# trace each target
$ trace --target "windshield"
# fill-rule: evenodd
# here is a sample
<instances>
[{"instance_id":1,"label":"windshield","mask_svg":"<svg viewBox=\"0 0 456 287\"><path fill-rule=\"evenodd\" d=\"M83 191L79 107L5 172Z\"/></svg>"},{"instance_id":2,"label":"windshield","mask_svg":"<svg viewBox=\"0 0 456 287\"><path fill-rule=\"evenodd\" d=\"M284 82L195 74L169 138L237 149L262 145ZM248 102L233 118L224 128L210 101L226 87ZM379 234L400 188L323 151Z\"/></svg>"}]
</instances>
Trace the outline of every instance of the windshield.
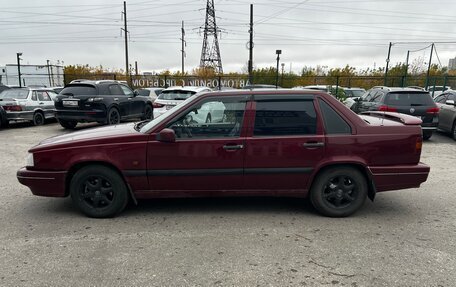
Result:
<instances>
[{"instance_id":1,"label":"windshield","mask_svg":"<svg viewBox=\"0 0 456 287\"><path fill-rule=\"evenodd\" d=\"M347 97L360 97L366 92L363 90L346 90L345 92Z\"/></svg>"},{"instance_id":2,"label":"windshield","mask_svg":"<svg viewBox=\"0 0 456 287\"><path fill-rule=\"evenodd\" d=\"M68 86L63 89L60 93L60 95L67 95L71 94L72 95L97 95L97 92L95 88L91 86L83 85L71 85L73 86Z\"/></svg>"},{"instance_id":3,"label":"windshield","mask_svg":"<svg viewBox=\"0 0 456 287\"><path fill-rule=\"evenodd\" d=\"M147 124L143 126L140 130L141 133L145 133L163 121L174 116L175 112L183 106L190 102L194 101L198 97L190 97L181 104L175 106L162 115L156 118L155 118Z\"/></svg>"},{"instance_id":4,"label":"windshield","mask_svg":"<svg viewBox=\"0 0 456 287\"><path fill-rule=\"evenodd\" d=\"M432 99L429 94L430 93L390 93L386 95L385 104L393 106L430 106L434 105L434 103Z\"/></svg>"},{"instance_id":5,"label":"windshield","mask_svg":"<svg viewBox=\"0 0 456 287\"><path fill-rule=\"evenodd\" d=\"M193 91L175 90L170 90L168 91L162 91L162 92L158 97L158 99L167 100L185 100L192 96L193 95L197 93Z\"/></svg>"},{"instance_id":6,"label":"windshield","mask_svg":"<svg viewBox=\"0 0 456 287\"><path fill-rule=\"evenodd\" d=\"M0 99L8 99L6 98L13 99L27 99L29 91L28 89L8 89L10 90L6 90L0 93Z\"/></svg>"}]
</instances>

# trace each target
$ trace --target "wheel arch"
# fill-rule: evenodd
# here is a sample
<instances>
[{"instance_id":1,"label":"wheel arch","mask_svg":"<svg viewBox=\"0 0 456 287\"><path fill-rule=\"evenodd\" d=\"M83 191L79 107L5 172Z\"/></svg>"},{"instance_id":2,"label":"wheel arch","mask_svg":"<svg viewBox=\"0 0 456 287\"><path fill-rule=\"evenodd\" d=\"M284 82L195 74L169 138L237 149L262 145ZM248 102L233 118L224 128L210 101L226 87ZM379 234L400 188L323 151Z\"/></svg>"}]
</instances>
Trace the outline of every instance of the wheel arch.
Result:
<instances>
[{"instance_id":1,"label":"wheel arch","mask_svg":"<svg viewBox=\"0 0 456 287\"><path fill-rule=\"evenodd\" d=\"M65 197L69 195L71 181L75 174L80 170L85 167L93 165L98 165L106 167L111 169L117 173L122 179L127 187L128 190L131 198L136 205L137 201L131 188L131 187L123 174L118 167L117 167L113 164L105 161L101 161L93 160L91 161L87 161L75 163L75 164L71 166L67 173L67 175L65 181Z\"/></svg>"},{"instance_id":2,"label":"wheel arch","mask_svg":"<svg viewBox=\"0 0 456 287\"><path fill-rule=\"evenodd\" d=\"M310 182L308 191L310 191L318 176L327 170L332 168L339 167L349 167L353 168L357 170L365 177L368 188L368 196L371 201L375 201L374 200L376 193L376 188L370 172L367 166L362 163L358 162L338 162L334 163L328 163L319 167L315 172L311 179L311 184Z\"/></svg>"}]
</instances>

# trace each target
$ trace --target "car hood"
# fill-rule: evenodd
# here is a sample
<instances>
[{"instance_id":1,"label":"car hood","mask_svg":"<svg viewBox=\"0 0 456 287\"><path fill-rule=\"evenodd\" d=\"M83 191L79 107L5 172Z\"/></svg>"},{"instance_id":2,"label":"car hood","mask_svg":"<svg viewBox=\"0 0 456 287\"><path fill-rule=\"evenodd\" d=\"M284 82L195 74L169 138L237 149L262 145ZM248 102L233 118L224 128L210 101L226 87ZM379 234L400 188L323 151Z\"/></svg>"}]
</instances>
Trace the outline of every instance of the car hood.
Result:
<instances>
[{"instance_id":1,"label":"car hood","mask_svg":"<svg viewBox=\"0 0 456 287\"><path fill-rule=\"evenodd\" d=\"M144 137L144 135L134 129L134 123L127 123L118 125L95 128L89 128L85 130L73 132L49 138L42 141L31 149L30 152L39 151L46 149L62 148L80 146L91 144L107 144L120 143L138 140L137 137Z\"/></svg>"}]
</instances>

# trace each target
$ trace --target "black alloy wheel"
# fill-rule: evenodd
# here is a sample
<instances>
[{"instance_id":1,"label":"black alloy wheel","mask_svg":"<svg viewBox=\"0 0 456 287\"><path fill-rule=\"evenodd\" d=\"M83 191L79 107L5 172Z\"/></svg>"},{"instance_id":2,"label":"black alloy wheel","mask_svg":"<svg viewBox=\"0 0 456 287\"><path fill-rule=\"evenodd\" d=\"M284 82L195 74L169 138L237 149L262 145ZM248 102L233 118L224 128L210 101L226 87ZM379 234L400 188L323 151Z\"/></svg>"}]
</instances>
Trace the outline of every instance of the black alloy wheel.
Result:
<instances>
[{"instance_id":1,"label":"black alloy wheel","mask_svg":"<svg viewBox=\"0 0 456 287\"><path fill-rule=\"evenodd\" d=\"M61 126L66 129L74 129L76 127L77 123L77 121L70 121L62 120L58 120Z\"/></svg>"},{"instance_id":2,"label":"black alloy wheel","mask_svg":"<svg viewBox=\"0 0 456 287\"><path fill-rule=\"evenodd\" d=\"M125 183L118 173L111 169L104 166L95 165L84 168L78 171L71 180L70 189L70 193L74 203L83 213L90 217L102 218L114 216L122 211L125 207L128 201L128 191Z\"/></svg>"},{"instance_id":3,"label":"black alloy wheel","mask_svg":"<svg viewBox=\"0 0 456 287\"><path fill-rule=\"evenodd\" d=\"M108 117L107 121L108 125L115 125L120 123L121 115L120 117L119 111L115 108L111 108L108 113Z\"/></svg>"},{"instance_id":4,"label":"black alloy wheel","mask_svg":"<svg viewBox=\"0 0 456 287\"><path fill-rule=\"evenodd\" d=\"M44 124L45 118L44 120L44 115L40 112L35 112L33 116L33 123L35 126L39 126Z\"/></svg>"},{"instance_id":5,"label":"black alloy wheel","mask_svg":"<svg viewBox=\"0 0 456 287\"><path fill-rule=\"evenodd\" d=\"M144 114L142 118L142 120L149 120L153 119L153 108L151 106L147 104L145 107Z\"/></svg>"},{"instance_id":6,"label":"black alloy wheel","mask_svg":"<svg viewBox=\"0 0 456 287\"><path fill-rule=\"evenodd\" d=\"M311 188L310 194L310 198L313 205L317 210L324 215L331 217L343 217L351 215L359 209L364 203L367 196L367 184L364 175L354 168L348 167L336 167L328 169L318 176Z\"/></svg>"}]
</instances>

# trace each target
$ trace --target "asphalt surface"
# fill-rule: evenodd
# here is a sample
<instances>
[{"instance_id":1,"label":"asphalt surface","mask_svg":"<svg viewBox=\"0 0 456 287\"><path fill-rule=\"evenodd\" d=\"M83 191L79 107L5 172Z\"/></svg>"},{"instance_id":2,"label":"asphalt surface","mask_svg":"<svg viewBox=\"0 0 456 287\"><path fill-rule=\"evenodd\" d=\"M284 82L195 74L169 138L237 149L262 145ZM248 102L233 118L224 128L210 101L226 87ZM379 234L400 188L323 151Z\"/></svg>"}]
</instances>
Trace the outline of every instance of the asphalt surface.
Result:
<instances>
[{"instance_id":1,"label":"asphalt surface","mask_svg":"<svg viewBox=\"0 0 456 287\"><path fill-rule=\"evenodd\" d=\"M325 286L456 286L456 183L455 178L456 142L440 132L424 143L422 161L431 166L430 178L420 188L378 194L374 203L368 201L361 210L352 217L341 219L326 218L317 214L305 200L257 198L223 199L182 199L141 201L138 206L130 206L119 217L112 219L92 219L84 217L73 207L70 198L58 199L33 196L26 186L19 185L15 172L24 165L27 150L42 139L65 132L56 122L39 127L19 123L0 131L0 286Z\"/></svg>"}]
</instances>

